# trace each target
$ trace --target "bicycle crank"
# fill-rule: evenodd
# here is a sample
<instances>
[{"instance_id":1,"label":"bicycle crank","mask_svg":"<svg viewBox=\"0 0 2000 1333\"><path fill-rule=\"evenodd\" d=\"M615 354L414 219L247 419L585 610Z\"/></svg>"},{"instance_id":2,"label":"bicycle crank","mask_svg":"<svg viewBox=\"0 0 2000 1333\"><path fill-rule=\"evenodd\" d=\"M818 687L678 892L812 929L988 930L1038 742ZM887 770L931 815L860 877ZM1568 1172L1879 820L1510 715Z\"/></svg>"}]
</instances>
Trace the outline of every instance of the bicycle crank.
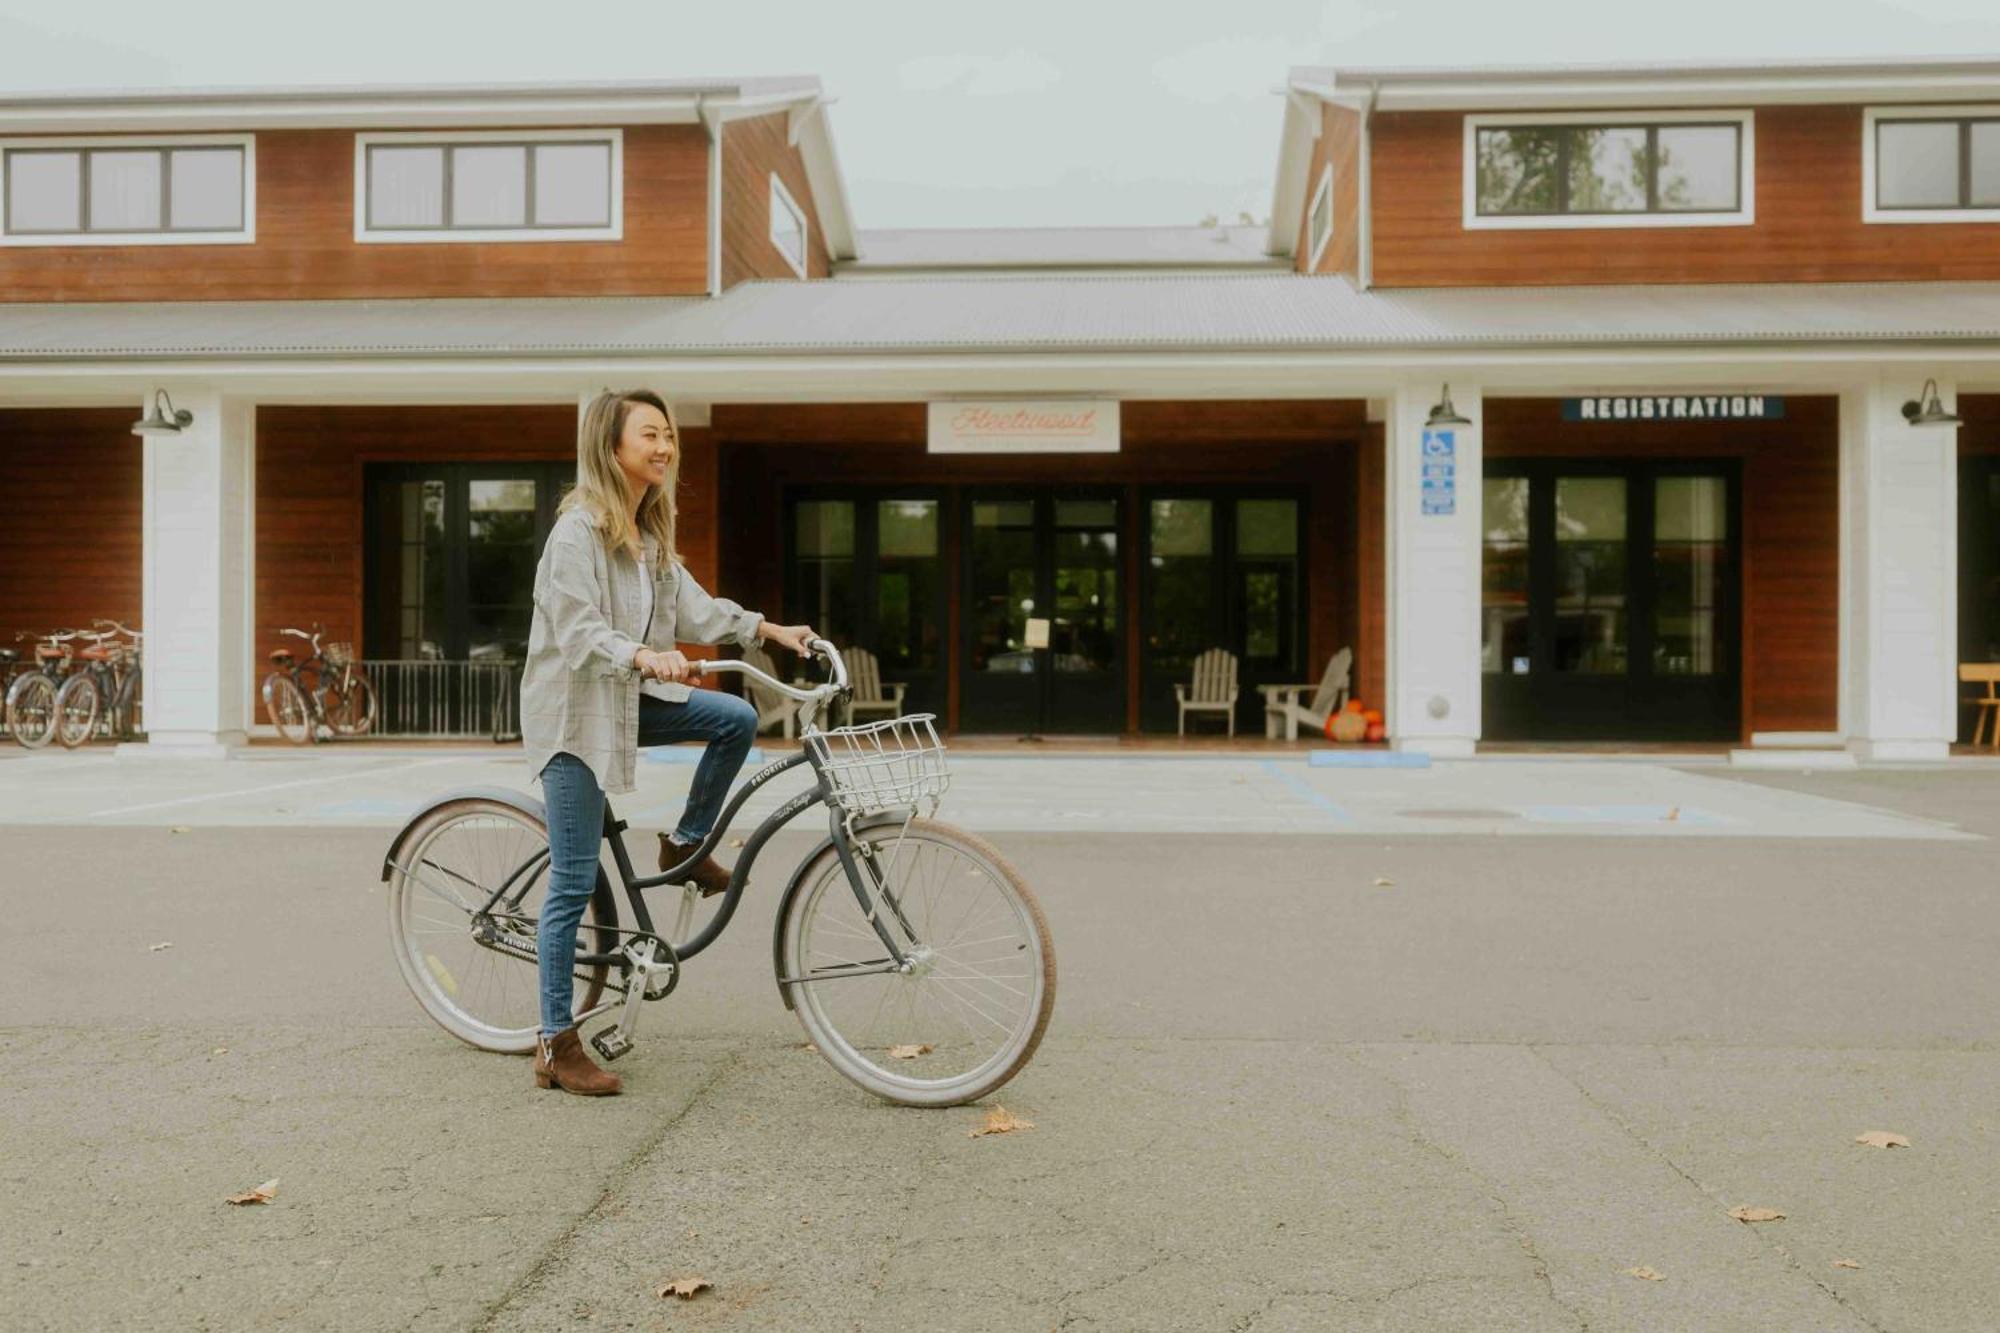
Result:
<instances>
[{"instance_id":1,"label":"bicycle crank","mask_svg":"<svg viewBox=\"0 0 2000 1333\"><path fill-rule=\"evenodd\" d=\"M620 1018L615 1026L601 1030L591 1038L591 1044L606 1062L615 1060L632 1049L640 1007L646 1001L664 998L678 983L680 969L678 960L670 946L655 935L639 935L619 949L626 959L625 994L620 1006Z\"/></svg>"}]
</instances>

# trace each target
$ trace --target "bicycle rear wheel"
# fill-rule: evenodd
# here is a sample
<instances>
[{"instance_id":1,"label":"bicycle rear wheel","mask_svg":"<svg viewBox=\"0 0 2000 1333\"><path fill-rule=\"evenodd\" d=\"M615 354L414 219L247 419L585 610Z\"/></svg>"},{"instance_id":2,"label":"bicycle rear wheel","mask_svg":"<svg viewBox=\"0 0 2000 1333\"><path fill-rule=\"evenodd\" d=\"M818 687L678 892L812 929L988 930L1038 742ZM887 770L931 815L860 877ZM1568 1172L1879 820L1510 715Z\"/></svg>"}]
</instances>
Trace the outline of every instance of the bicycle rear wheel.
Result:
<instances>
[{"instance_id":1,"label":"bicycle rear wheel","mask_svg":"<svg viewBox=\"0 0 2000 1333\"><path fill-rule=\"evenodd\" d=\"M1030 1060L1049 1022L1055 993L1056 965L1048 927L1035 897L1004 857L988 843L960 829L928 819L859 831L886 896L880 915L914 966L909 972L855 972L888 959L887 951L864 915L834 850L828 848L809 868L781 923L781 983L788 986L798 1019L821 1054L845 1077L887 1101L909 1106L950 1106L983 1098L1010 1080Z\"/></svg>"},{"instance_id":2,"label":"bicycle rear wheel","mask_svg":"<svg viewBox=\"0 0 2000 1333\"><path fill-rule=\"evenodd\" d=\"M8 726L17 742L26 748L35 749L45 747L55 735L57 716L56 702L57 690L55 682L45 674L35 671L21 677L10 687L7 702Z\"/></svg>"},{"instance_id":3,"label":"bicycle rear wheel","mask_svg":"<svg viewBox=\"0 0 2000 1333\"><path fill-rule=\"evenodd\" d=\"M346 737L365 735L372 727L377 710L376 696L368 679L357 670L348 669L332 674L320 688L317 696L322 714L335 734Z\"/></svg>"},{"instance_id":4,"label":"bicycle rear wheel","mask_svg":"<svg viewBox=\"0 0 2000 1333\"><path fill-rule=\"evenodd\" d=\"M141 714L143 699L141 668L134 666L121 678L114 695L111 715L114 734L121 740L136 740L142 731Z\"/></svg>"},{"instance_id":5,"label":"bicycle rear wheel","mask_svg":"<svg viewBox=\"0 0 2000 1333\"><path fill-rule=\"evenodd\" d=\"M482 797L447 801L424 813L400 846L389 880L390 931L399 968L422 1008L452 1035L480 1049L508 1053L532 1051L540 1025L536 930L547 889L548 845L545 822L522 808ZM577 948L588 953L610 953L617 948L618 914L602 868L579 931ZM609 963L577 968L574 1009L578 1014L601 1002L610 973ZM489 912L480 910L501 890L505 892Z\"/></svg>"},{"instance_id":6,"label":"bicycle rear wheel","mask_svg":"<svg viewBox=\"0 0 2000 1333\"><path fill-rule=\"evenodd\" d=\"M289 674L274 671L265 678L262 689L263 698L270 721L283 739L298 745L311 744L316 738L316 726L307 699L296 681Z\"/></svg>"},{"instance_id":7,"label":"bicycle rear wheel","mask_svg":"<svg viewBox=\"0 0 2000 1333\"><path fill-rule=\"evenodd\" d=\"M73 749L89 741L94 734L102 705L102 693L94 677L88 674L78 674L65 681L57 693L55 706L57 739L64 748Z\"/></svg>"}]
</instances>

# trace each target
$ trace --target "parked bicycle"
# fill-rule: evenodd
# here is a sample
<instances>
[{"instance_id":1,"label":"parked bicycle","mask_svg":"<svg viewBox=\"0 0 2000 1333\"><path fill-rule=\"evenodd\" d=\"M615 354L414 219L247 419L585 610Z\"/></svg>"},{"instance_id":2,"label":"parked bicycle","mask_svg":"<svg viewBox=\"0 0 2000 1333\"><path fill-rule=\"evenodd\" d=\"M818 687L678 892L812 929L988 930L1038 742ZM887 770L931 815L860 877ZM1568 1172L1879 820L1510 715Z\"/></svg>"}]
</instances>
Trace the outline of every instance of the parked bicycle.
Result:
<instances>
[{"instance_id":1,"label":"parked bicycle","mask_svg":"<svg viewBox=\"0 0 2000 1333\"><path fill-rule=\"evenodd\" d=\"M60 630L43 634L17 633L16 642L34 640L33 663L14 677L8 688L5 703L8 729L23 748L40 749L56 737L59 715L56 698L73 666L73 642L81 636L76 630Z\"/></svg>"},{"instance_id":2,"label":"parked bicycle","mask_svg":"<svg viewBox=\"0 0 2000 1333\"><path fill-rule=\"evenodd\" d=\"M78 632L76 637L89 645L74 652L75 666L55 694L56 737L65 748L74 749L102 733L120 741L134 738L140 697L140 666L139 647L144 635L113 620L94 620L94 632Z\"/></svg>"},{"instance_id":3,"label":"parked bicycle","mask_svg":"<svg viewBox=\"0 0 2000 1333\"><path fill-rule=\"evenodd\" d=\"M912 1106L953 1106L989 1095L1026 1066L1048 1026L1057 970L1049 930L1034 895L1006 859L984 840L933 818L950 780L932 714L820 731L821 708L848 690L846 667L831 643L817 639L811 646L829 665L829 682L799 689L742 662L704 662L703 671L739 673L800 703L802 749L754 773L729 803L713 831L683 864L656 876L635 877L620 822L606 803L604 830L635 928L626 928L602 867L577 942L578 1026L617 1010L617 1022L591 1038L600 1056L612 1061L630 1050L641 1006L675 990L684 964L719 939L738 906L761 850L776 831L815 805L827 810L828 832L791 873L778 900L772 949L778 992L820 1054L842 1075L887 1101ZM520 791L480 786L444 793L412 817L384 858L393 946L401 972L424 1010L451 1034L481 1050L530 1052L539 1027L536 932L550 858L543 802ZM685 873L719 845L745 802L781 773L809 767L814 784L782 803L749 834L711 920L693 932L699 890ZM671 940L658 933L642 892L672 883L683 886Z\"/></svg>"},{"instance_id":4,"label":"parked bicycle","mask_svg":"<svg viewBox=\"0 0 2000 1333\"><path fill-rule=\"evenodd\" d=\"M316 622L310 632L288 627L278 632L308 641L312 653L300 662L289 648L275 649L269 656L274 668L262 681L261 694L268 717L281 736L297 745L313 744L319 740L323 728L335 736L349 738L364 735L374 726L378 702L372 685L356 663L350 642L322 643L323 627Z\"/></svg>"}]
</instances>

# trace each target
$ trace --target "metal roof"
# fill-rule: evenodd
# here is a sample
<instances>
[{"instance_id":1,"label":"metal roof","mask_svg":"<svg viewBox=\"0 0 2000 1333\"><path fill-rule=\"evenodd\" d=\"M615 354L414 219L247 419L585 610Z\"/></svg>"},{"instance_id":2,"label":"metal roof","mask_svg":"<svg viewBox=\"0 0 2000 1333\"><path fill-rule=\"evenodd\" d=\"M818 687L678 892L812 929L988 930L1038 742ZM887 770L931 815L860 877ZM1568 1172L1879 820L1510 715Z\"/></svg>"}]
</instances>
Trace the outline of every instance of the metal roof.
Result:
<instances>
[{"instance_id":1,"label":"metal roof","mask_svg":"<svg viewBox=\"0 0 2000 1333\"><path fill-rule=\"evenodd\" d=\"M956 269L1193 268L1237 267L1290 269L1289 261L1266 253L1264 226L1231 224L1214 226L1148 226L865 229L859 233L859 258L840 266L839 274L858 276L884 271L938 268Z\"/></svg>"},{"instance_id":2,"label":"metal roof","mask_svg":"<svg viewBox=\"0 0 2000 1333\"><path fill-rule=\"evenodd\" d=\"M282 359L332 356L383 359L963 352L1412 350L1923 342L2000 343L2000 283L1945 283L1357 290L1341 277L1184 273L1165 275L887 277L872 281L748 282L717 298L571 298L44 304L0 303L0 361Z\"/></svg>"}]
</instances>

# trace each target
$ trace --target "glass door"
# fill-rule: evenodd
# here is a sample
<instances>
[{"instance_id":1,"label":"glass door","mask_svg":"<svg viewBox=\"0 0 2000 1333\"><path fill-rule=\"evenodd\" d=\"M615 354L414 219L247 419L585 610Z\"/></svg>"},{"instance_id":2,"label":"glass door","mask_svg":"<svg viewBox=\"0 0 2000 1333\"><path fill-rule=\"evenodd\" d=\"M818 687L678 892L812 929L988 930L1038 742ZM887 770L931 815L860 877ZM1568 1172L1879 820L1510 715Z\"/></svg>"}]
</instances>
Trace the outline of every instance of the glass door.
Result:
<instances>
[{"instance_id":1,"label":"glass door","mask_svg":"<svg viewBox=\"0 0 2000 1333\"><path fill-rule=\"evenodd\" d=\"M976 732L1119 732L1124 726L1124 593L1119 541L1120 505L1116 495L980 492L968 494L965 510L965 589L961 667L960 730ZM1047 622L1047 646L1031 646L1030 621Z\"/></svg>"},{"instance_id":2,"label":"glass door","mask_svg":"<svg viewBox=\"0 0 2000 1333\"><path fill-rule=\"evenodd\" d=\"M1966 456L1960 462L1959 657L1960 663L2000 663L2000 455ZM1959 738L1970 741L1977 711L1968 702L1961 708ZM1984 687L1969 687L1960 692L1968 700Z\"/></svg>"},{"instance_id":3,"label":"glass door","mask_svg":"<svg viewBox=\"0 0 2000 1333\"><path fill-rule=\"evenodd\" d=\"M883 682L905 684L905 711L945 713L943 648L946 637L940 500L934 495L911 494L882 498L878 492L813 492L789 496L785 600L789 620L808 623L842 649L859 645L876 654ZM792 664L781 651L776 659L782 668Z\"/></svg>"},{"instance_id":4,"label":"glass door","mask_svg":"<svg viewBox=\"0 0 2000 1333\"><path fill-rule=\"evenodd\" d=\"M1486 478L1483 496L1482 666L1485 680L1485 735L1495 739L1692 740L1734 738L1738 731L1736 520L1733 468L1654 463L1548 463L1498 463Z\"/></svg>"}]
</instances>

